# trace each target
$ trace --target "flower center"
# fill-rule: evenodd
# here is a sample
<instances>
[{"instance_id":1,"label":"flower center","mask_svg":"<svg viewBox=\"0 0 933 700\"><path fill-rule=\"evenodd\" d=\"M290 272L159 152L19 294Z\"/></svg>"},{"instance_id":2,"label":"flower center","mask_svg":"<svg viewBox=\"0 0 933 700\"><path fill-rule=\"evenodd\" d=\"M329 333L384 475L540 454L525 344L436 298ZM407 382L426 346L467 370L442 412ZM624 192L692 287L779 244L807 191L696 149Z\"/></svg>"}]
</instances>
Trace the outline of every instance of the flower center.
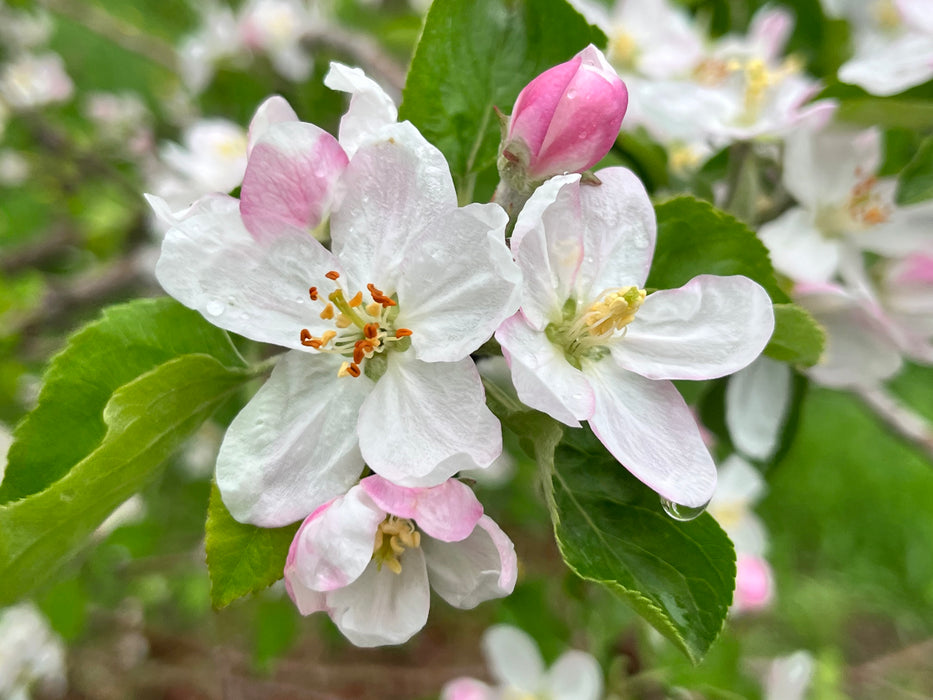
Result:
<instances>
[{"instance_id":1,"label":"flower center","mask_svg":"<svg viewBox=\"0 0 933 700\"><path fill-rule=\"evenodd\" d=\"M350 298L338 282L340 275L335 271L330 271L324 276L336 284L336 289L327 296L327 301L323 302L318 287L309 287L309 295L312 301L322 301L325 305L319 315L323 320L332 320L335 328L324 331L321 336L313 336L307 328L300 331L300 341L303 346L312 348L320 352L338 354L347 358L338 371L338 376L359 377L364 360L371 360L365 364L366 375L376 380L385 370L385 356L380 353L389 348L400 351L407 350L410 345L411 330L404 328L394 328L394 322L398 314L397 301L386 294L372 283L366 284L371 302L364 304L364 294L359 290Z\"/></svg>"},{"instance_id":2,"label":"flower center","mask_svg":"<svg viewBox=\"0 0 933 700\"><path fill-rule=\"evenodd\" d=\"M635 70L638 52L638 45L634 37L622 28L619 28L613 32L609 42L608 49L609 59L611 63L624 69Z\"/></svg>"},{"instance_id":3,"label":"flower center","mask_svg":"<svg viewBox=\"0 0 933 700\"><path fill-rule=\"evenodd\" d=\"M847 233L865 230L887 221L891 213L891 206L877 190L878 179L873 175L865 175L859 170L855 173L859 179L850 192L847 200L842 205L825 207L817 213L817 226L828 238L835 238Z\"/></svg>"},{"instance_id":4,"label":"flower center","mask_svg":"<svg viewBox=\"0 0 933 700\"><path fill-rule=\"evenodd\" d=\"M882 30L894 30L900 27L902 23L902 17L893 0L877 0L871 6L871 14L873 18Z\"/></svg>"},{"instance_id":5,"label":"flower center","mask_svg":"<svg viewBox=\"0 0 933 700\"><path fill-rule=\"evenodd\" d=\"M608 341L624 332L647 296L647 292L635 286L628 286L606 291L595 301L580 310L576 301L570 298L564 307L560 321L550 323L544 331L551 342L563 348L567 360L576 367L580 369L580 361L584 358L595 360L601 359L606 353L605 345Z\"/></svg>"},{"instance_id":6,"label":"flower center","mask_svg":"<svg viewBox=\"0 0 933 700\"><path fill-rule=\"evenodd\" d=\"M694 78L699 84L709 87L719 87L729 79L734 77L741 81L743 92L743 111L738 121L745 124L750 124L757 120L760 114L769 90L791 76L799 73L802 69L802 63L798 57L790 56L775 68L770 68L765 61L759 58L735 59L708 58L701 62L694 71Z\"/></svg>"},{"instance_id":7,"label":"flower center","mask_svg":"<svg viewBox=\"0 0 933 700\"><path fill-rule=\"evenodd\" d=\"M401 573L402 567L399 558L406 549L415 549L420 547L420 535L411 519L401 519L395 516L387 515L386 519L380 524L375 535L373 556L380 570L384 564L395 574Z\"/></svg>"}]
</instances>

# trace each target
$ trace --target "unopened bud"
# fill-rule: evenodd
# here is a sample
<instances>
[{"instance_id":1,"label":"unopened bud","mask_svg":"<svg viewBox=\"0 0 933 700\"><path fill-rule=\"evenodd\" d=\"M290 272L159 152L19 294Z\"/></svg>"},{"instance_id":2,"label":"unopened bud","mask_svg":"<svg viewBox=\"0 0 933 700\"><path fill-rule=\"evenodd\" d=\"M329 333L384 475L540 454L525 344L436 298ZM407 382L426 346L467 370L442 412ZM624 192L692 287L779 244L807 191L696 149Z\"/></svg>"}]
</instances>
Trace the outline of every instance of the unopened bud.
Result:
<instances>
[{"instance_id":1,"label":"unopened bud","mask_svg":"<svg viewBox=\"0 0 933 700\"><path fill-rule=\"evenodd\" d=\"M517 189L532 189L538 183L554 175L587 170L605 156L617 138L628 101L627 88L598 48L591 44L569 61L549 69L531 81L518 96L500 150L499 173Z\"/></svg>"}]
</instances>

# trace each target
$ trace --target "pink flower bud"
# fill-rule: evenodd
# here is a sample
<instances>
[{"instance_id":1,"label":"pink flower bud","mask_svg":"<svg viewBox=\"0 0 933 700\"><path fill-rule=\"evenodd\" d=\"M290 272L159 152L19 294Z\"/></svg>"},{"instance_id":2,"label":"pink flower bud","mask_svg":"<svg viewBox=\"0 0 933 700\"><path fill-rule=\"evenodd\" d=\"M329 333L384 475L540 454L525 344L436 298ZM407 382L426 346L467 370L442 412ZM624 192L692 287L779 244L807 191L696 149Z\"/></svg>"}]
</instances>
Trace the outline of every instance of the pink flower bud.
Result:
<instances>
[{"instance_id":1,"label":"pink flower bud","mask_svg":"<svg viewBox=\"0 0 933 700\"><path fill-rule=\"evenodd\" d=\"M598 48L591 44L569 61L549 69L530 82L519 95L509 122L506 138L502 148L502 157L513 164L520 164L528 181L539 181L560 173L581 172L595 165L609 150L617 137L628 102L627 88ZM506 165L500 159L500 170Z\"/></svg>"}]
</instances>

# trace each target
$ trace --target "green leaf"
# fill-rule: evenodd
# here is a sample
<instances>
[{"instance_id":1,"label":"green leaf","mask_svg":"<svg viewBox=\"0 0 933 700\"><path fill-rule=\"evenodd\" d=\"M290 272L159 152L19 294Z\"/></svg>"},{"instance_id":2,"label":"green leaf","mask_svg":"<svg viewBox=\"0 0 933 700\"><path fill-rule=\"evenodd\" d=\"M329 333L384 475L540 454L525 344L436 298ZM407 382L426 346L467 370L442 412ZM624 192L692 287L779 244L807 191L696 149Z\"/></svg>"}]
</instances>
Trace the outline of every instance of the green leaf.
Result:
<instances>
[{"instance_id":1,"label":"green leaf","mask_svg":"<svg viewBox=\"0 0 933 700\"><path fill-rule=\"evenodd\" d=\"M263 589L282 578L288 550L300 523L278 528L262 528L238 522L230 514L223 503L218 488L212 485L206 528L206 547L207 563L211 581L211 599L215 608L225 607L238 598Z\"/></svg>"},{"instance_id":2,"label":"green leaf","mask_svg":"<svg viewBox=\"0 0 933 700\"><path fill-rule=\"evenodd\" d=\"M521 89L532 79L548 68L567 60L590 43L605 46L605 35L591 26L564 0L445 0L431 5L407 78L399 119L409 119L447 157L458 191L468 200L477 174L495 165L500 133L494 107L508 113Z\"/></svg>"},{"instance_id":3,"label":"green leaf","mask_svg":"<svg viewBox=\"0 0 933 700\"><path fill-rule=\"evenodd\" d=\"M778 288L766 247L744 223L706 202L690 196L678 196L655 206L658 223L658 235L651 271L646 284L649 288L664 289L678 288L697 275L703 274L724 275L743 275L761 284L775 302L783 303L789 301L786 295Z\"/></svg>"},{"instance_id":4,"label":"green leaf","mask_svg":"<svg viewBox=\"0 0 933 700\"><path fill-rule=\"evenodd\" d=\"M209 324L198 314L167 298L136 301L105 310L101 319L81 329L70 338L66 347L52 361L45 375L37 406L16 428L4 479L0 485L0 503L6 503L41 491L60 478L98 446L108 430L102 412L115 390L172 358L191 353L209 354L228 367L245 367L244 363L225 332Z\"/></svg>"},{"instance_id":5,"label":"green leaf","mask_svg":"<svg viewBox=\"0 0 933 700\"><path fill-rule=\"evenodd\" d=\"M840 101L836 116L838 120L864 126L897 127L918 130L927 130L933 128L933 103L927 100L899 98L877 98L867 97Z\"/></svg>"},{"instance_id":6,"label":"green leaf","mask_svg":"<svg viewBox=\"0 0 933 700\"><path fill-rule=\"evenodd\" d=\"M637 480L605 450L589 428L567 431L555 454L554 493L554 528L560 551L567 565L582 578L602 584L624 598L634 609L697 664L720 633L732 598L736 570L733 545L712 517L706 513L690 522L677 522L663 513L657 494Z\"/></svg>"},{"instance_id":7,"label":"green leaf","mask_svg":"<svg viewBox=\"0 0 933 700\"><path fill-rule=\"evenodd\" d=\"M912 205L933 198L933 137L927 137L922 143L916 154L902 171L898 179L896 198L897 203L901 205Z\"/></svg>"},{"instance_id":8,"label":"green leaf","mask_svg":"<svg viewBox=\"0 0 933 700\"><path fill-rule=\"evenodd\" d=\"M805 309L794 304L774 304L775 330L764 352L770 357L780 361L803 366L813 366L820 360L825 344L825 331Z\"/></svg>"},{"instance_id":9,"label":"green leaf","mask_svg":"<svg viewBox=\"0 0 933 700\"><path fill-rule=\"evenodd\" d=\"M42 492L0 507L0 606L10 603L48 579L67 557L75 553L110 512L152 479L159 465L253 374L247 370L226 368L217 358L202 354L189 354L168 361L117 390L102 411L107 430L102 443L60 479ZM56 431L50 430L45 439L55 440Z\"/></svg>"}]
</instances>

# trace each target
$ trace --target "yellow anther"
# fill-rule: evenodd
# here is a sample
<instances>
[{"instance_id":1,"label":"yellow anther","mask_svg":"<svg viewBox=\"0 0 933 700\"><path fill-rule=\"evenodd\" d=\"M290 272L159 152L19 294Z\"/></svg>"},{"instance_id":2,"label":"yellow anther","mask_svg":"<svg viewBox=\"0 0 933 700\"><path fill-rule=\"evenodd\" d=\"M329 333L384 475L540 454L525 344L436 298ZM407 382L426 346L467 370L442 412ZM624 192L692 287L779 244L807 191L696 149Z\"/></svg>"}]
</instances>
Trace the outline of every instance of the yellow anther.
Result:
<instances>
[{"instance_id":1,"label":"yellow anther","mask_svg":"<svg viewBox=\"0 0 933 700\"><path fill-rule=\"evenodd\" d=\"M325 307L323 311L319 313L320 318L327 320L334 318L334 308L333 304L328 303Z\"/></svg>"},{"instance_id":2,"label":"yellow anther","mask_svg":"<svg viewBox=\"0 0 933 700\"><path fill-rule=\"evenodd\" d=\"M358 291L348 302L350 307L357 307L361 304L363 296L361 291Z\"/></svg>"},{"instance_id":3,"label":"yellow anther","mask_svg":"<svg viewBox=\"0 0 933 700\"><path fill-rule=\"evenodd\" d=\"M335 320L335 324L338 328L343 329L349 327L353 322L345 314L341 313L337 315Z\"/></svg>"},{"instance_id":4,"label":"yellow anther","mask_svg":"<svg viewBox=\"0 0 933 700\"><path fill-rule=\"evenodd\" d=\"M338 377L344 377L351 376L349 371L350 363L345 361L341 365L338 371Z\"/></svg>"},{"instance_id":5,"label":"yellow anther","mask_svg":"<svg viewBox=\"0 0 933 700\"><path fill-rule=\"evenodd\" d=\"M608 292L591 305L584 315L583 320L592 335L599 337L621 330L632 321L647 295L645 290L632 286L628 286Z\"/></svg>"},{"instance_id":6,"label":"yellow anther","mask_svg":"<svg viewBox=\"0 0 933 700\"><path fill-rule=\"evenodd\" d=\"M375 302L370 302L365 308L367 314L372 317L378 317L381 312L383 307L379 304Z\"/></svg>"},{"instance_id":7,"label":"yellow anther","mask_svg":"<svg viewBox=\"0 0 933 700\"><path fill-rule=\"evenodd\" d=\"M388 515L378 528L374 538L373 557L379 566L386 565L394 574L399 574L402 569L399 559L406 549L415 549L420 547L420 533L416 530L413 521L406 519L400 519L395 516Z\"/></svg>"},{"instance_id":8,"label":"yellow anther","mask_svg":"<svg viewBox=\"0 0 933 700\"><path fill-rule=\"evenodd\" d=\"M332 330L327 330L322 333L320 339L322 347L327 345L330 341L334 339L337 335L336 331Z\"/></svg>"},{"instance_id":9,"label":"yellow anther","mask_svg":"<svg viewBox=\"0 0 933 700\"><path fill-rule=\"evenodd\" d=\"M696 169L700 162L701 158L699 153L693 148L689 146L676 146L671 149L669 156L669 162L671 170L675 173L681 175L685 175Z\"/></svg>"},{"instance_id":10,"label":"yellow anther","mask_svg":"<svg viewBox=\"0 0 933 700\"><path fill-rule=\"evenodd\" d=\"M902 24L902 18L893 0L876 0L871 7L871 14L879 26L883 29L889 30L896 29Z\"/></svg>"}]
</instances>

